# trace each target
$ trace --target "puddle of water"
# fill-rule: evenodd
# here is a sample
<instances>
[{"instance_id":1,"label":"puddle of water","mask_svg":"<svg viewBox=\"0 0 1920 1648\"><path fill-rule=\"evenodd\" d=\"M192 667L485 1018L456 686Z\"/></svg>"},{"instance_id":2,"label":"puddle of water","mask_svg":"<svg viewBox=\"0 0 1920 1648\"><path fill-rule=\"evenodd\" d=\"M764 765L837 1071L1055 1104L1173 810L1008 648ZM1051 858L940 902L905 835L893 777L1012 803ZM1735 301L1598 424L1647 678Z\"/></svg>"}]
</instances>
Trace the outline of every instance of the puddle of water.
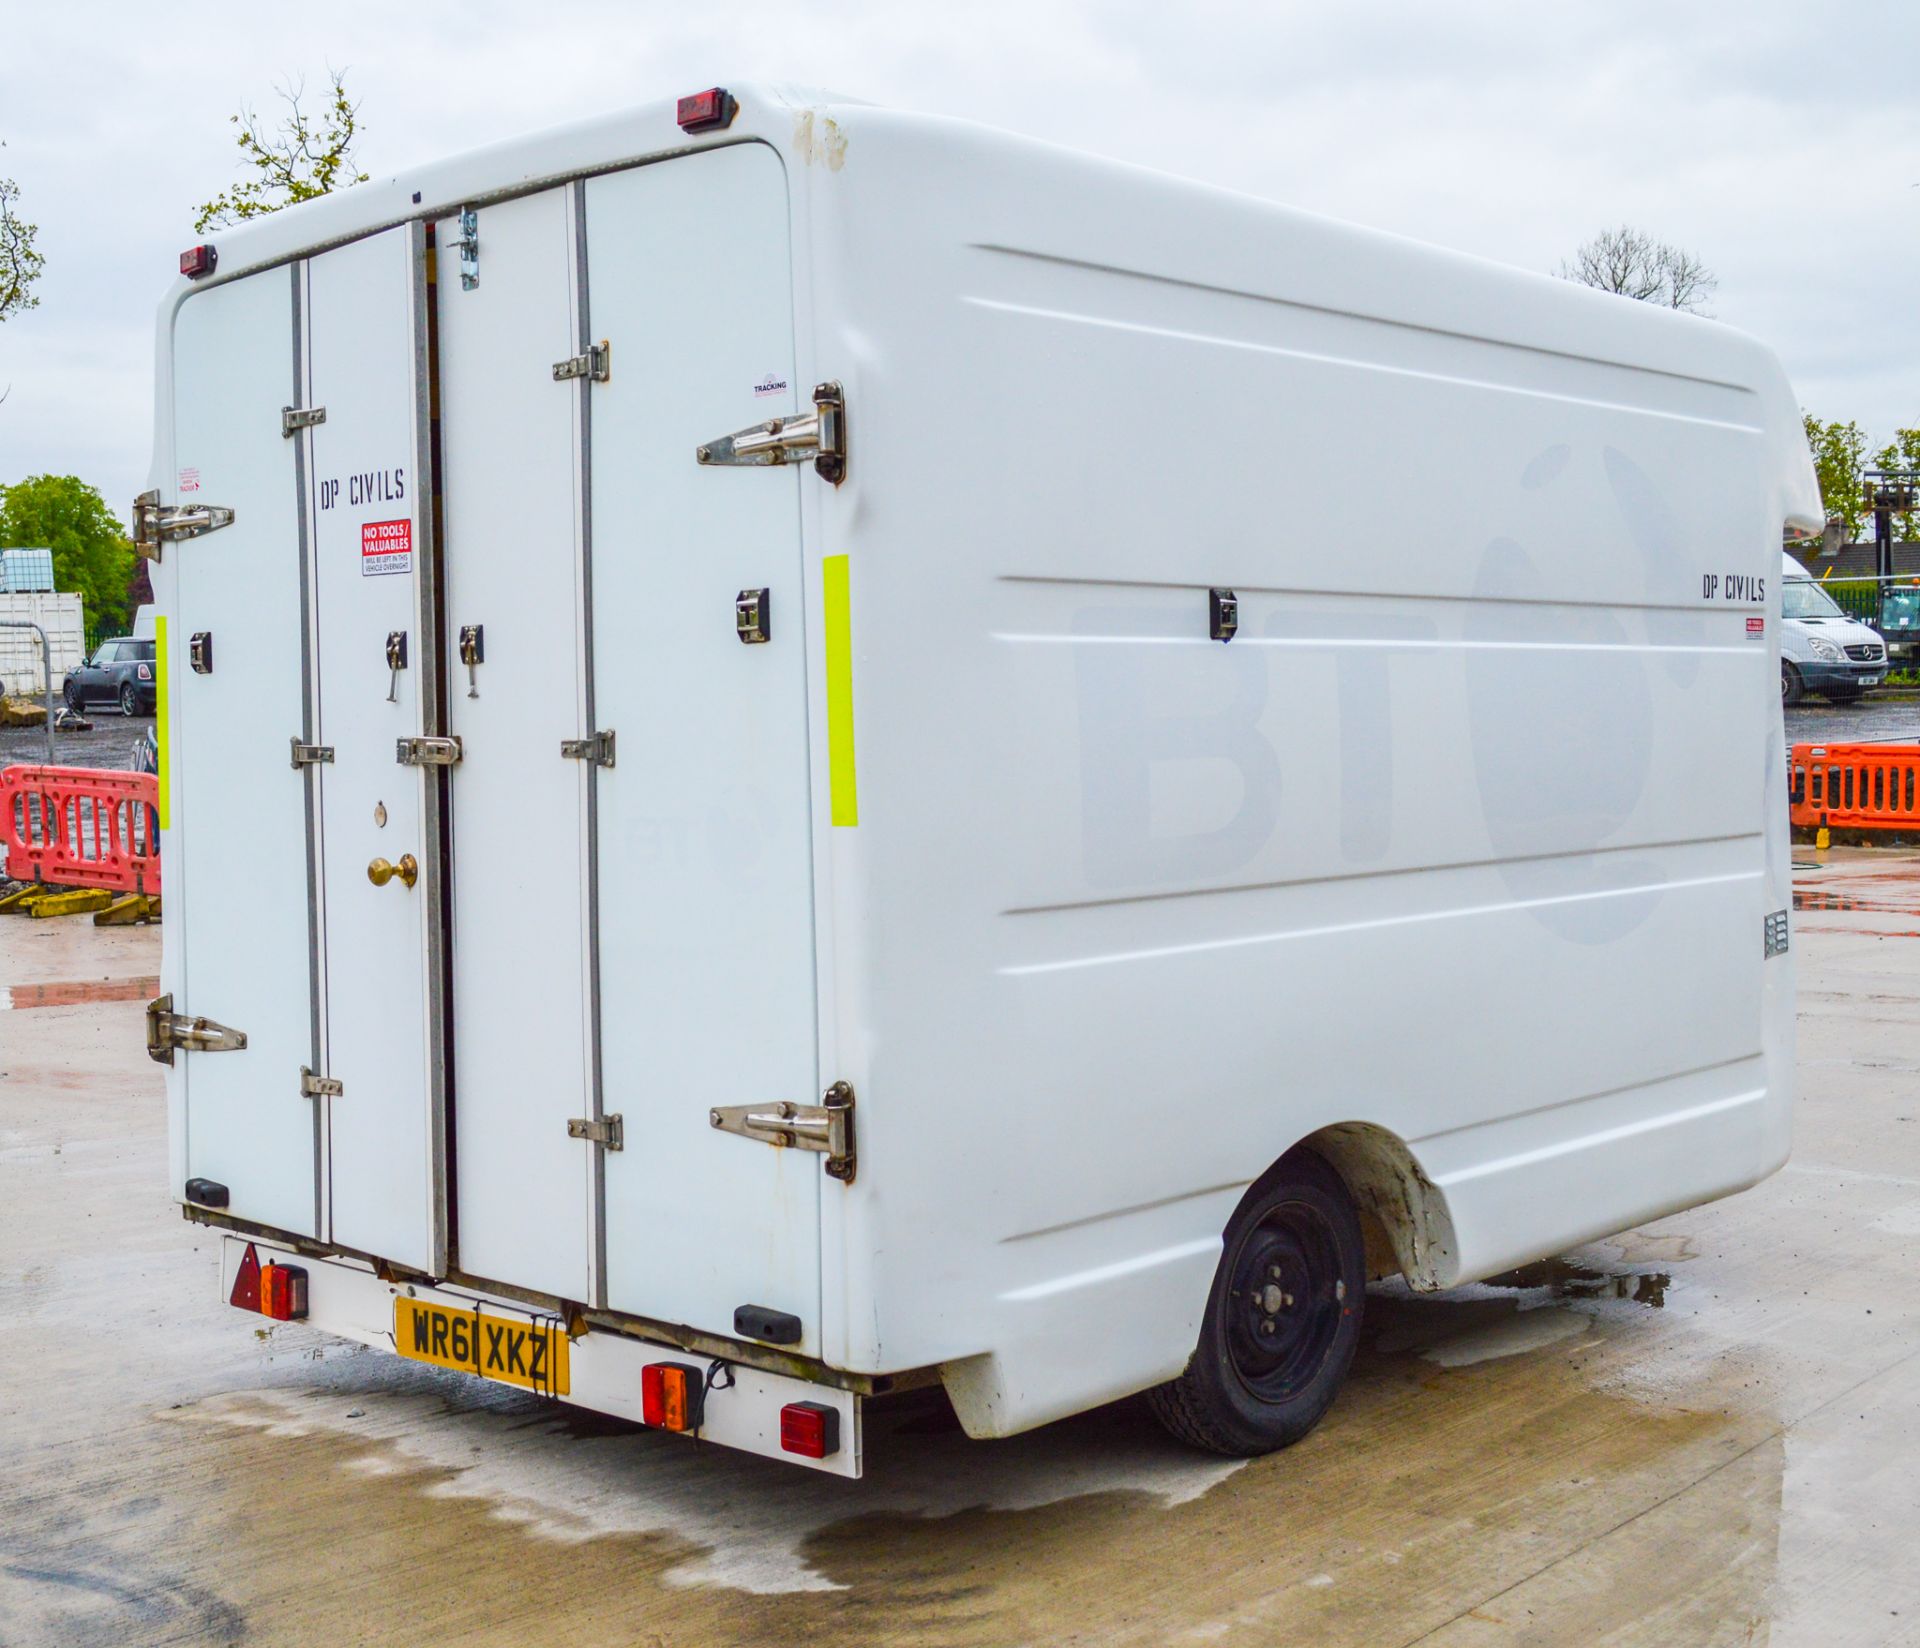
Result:
<instances>
[{"instance_id":1,"label":"puddle of water","mask_svg":"<svg viewBox=\"0 0 1920 1648\"><path fill-rule=\"evenodd\" d=\"M131 978L31 984L0 985L0 1011L150 999L158 993L159 981L157 975Z\"/></svg>"},{"instance_id":2,"label":"puddle of water","mask_svg":"<svg viewBox=\"0 0 1920 1648\"><path fill-rule=\"evenodd\" d=\"M1653 1271L1604 1271L1564 1257L1546 1259L1487 1279L1480 1285L1526 1293L1544 1289L1551 1297L1561 1299L1624 1299L1655 1309L1664 1308L1666 1291L1672 1284L1671 1273Z\"/></svg>"},{"instance_id":3,"label":"puddle of water","mask_svg":"<svg viewBox=\"0 0 1920 1648\"><path fill-rule=\"evenodd\" d=\"M573 1544L609 1534L658 1534L684 1540L696 1549L662 1576L670 1586L715 1586L761 1595L845 1589L809 1560L808 1541L846 1519L880 1514L927 1520L980 1511L1023 1511L1093 1495L1124 1493L1148 1497L1168 1509L1199 1498L1249 1462L1198 1455L1167 1436L1137 1404L1123 1404L1002 1442L977 1442L929 1424L925 1404L876 1405L866 1416L867 1476L854 1483L738 1452L617 1424L584 1436L567 1411L532 1399L491 1400L483 1409L442 1394L398 1391L371 1382L319 1391L265 1390L216 1396L159 1416L170 1420L245 1427L272 1437L325 1437L350 1444L346 1468L368 1476L420 1473L429 1497L485 1500L492 1515L555 1541Z\"/></svg>"}]
</instances>

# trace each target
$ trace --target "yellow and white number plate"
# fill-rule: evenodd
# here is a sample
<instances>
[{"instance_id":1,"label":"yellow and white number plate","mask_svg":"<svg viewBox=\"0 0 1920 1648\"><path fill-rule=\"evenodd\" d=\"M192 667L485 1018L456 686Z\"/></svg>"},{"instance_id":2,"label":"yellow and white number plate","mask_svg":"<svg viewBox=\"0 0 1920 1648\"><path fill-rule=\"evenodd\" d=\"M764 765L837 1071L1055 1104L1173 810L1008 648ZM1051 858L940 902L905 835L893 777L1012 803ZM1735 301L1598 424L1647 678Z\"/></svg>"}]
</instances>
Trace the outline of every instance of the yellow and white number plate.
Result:
<instances>
[{"instance_id":1,"label":"yellow and white number plate","mask_svg":"<svg viewBox=\"0 0 1920 1648\"><path fill-rule=\"evenodd\" d=\"M394 1343L401 1356L550 1395L569 1394L569 1340L563 1325L556 1321L506 1317L476 1307L458 1308L414 1298L395 1298Z\"/></svg>"}]
</instances>

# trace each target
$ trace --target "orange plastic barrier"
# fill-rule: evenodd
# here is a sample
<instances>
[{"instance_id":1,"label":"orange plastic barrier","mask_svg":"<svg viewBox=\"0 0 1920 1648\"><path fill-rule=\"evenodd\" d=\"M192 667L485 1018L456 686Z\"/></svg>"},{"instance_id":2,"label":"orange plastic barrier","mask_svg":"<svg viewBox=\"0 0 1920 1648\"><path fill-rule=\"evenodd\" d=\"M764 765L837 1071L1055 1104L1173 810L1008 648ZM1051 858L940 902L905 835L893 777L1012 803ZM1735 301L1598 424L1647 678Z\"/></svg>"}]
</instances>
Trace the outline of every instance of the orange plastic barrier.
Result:
<instances>
[{"instance_id":1,"label":"orange plastic barrier","mask_svg":"<svg viewBox=\"0 0 1920 1648\"><path fill-rule=\"evenodd\" d=\"M1796 744L1790 749L1790 816L1794 825L1920 830L1920 744Z\"/></svg>"},{"instance_id":2,"label":"orange plastic barrier","mask_svg":"<svg viewBox=\"0 0 1920 1648\"><path fill-rule=\"evenodd\" d=\"M7 877L20 881L39 881L54 886L109 889L156 896L161 892L161 867L156 823L157 779L154 774L46 766L16 766L0 770L0 845L5 847Z\"/></svg>"}]
</instances>

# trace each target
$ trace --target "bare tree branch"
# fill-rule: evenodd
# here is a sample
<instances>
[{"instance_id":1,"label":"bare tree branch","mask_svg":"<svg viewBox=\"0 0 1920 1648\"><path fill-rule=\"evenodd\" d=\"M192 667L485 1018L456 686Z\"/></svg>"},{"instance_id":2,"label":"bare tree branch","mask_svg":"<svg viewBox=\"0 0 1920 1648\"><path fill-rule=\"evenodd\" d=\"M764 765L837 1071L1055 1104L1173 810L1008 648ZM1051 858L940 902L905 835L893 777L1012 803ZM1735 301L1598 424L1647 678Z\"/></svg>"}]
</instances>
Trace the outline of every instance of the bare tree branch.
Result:
<instances>
[{"instance_id":1,"label":"bare tree branch","mask_svg":"<svg viewBox=\"0 0 1920 1648\"><path fill-rule=\"evenodd\" d=\"M1600 233L1579 247L1571 261L1563 260L1556 271L1560 276L1597 289L1695 314L1708 313L1703 306L1717 288L1718 279L1695 255L1626 225Z\"/></svg>"},{"instance_id":2,"label":"bare tree branch","mask_svg":"<svg viewBox=\"0 0 1920 1648\"><path fill-rule=\"evenodd\" d=\"M368 180L368 173L352 170L353 152L359 133L359 107L344 90L345 71L329 70L330 92L324 112L315 120L303 109L304 81L282 83L279 94L288 111L274 130L264 128L256 111L247 106L229 120L240 129L235 141L255 174L200 206L194 224L197 233L263 215Z\"/></svg>"},{"instance_id":3,"label":"bare tree branch","mask_svg":"<svg viewBox=\"0 0 1920 1648\"><path fill-rule=\"evenodd\" d=\"M34 248L38 227L18 216L19 188L13 179L0 177L0 322L38 305L39 300L32 290L44 267L44 257Z\"/></svg>"}]
</instances>

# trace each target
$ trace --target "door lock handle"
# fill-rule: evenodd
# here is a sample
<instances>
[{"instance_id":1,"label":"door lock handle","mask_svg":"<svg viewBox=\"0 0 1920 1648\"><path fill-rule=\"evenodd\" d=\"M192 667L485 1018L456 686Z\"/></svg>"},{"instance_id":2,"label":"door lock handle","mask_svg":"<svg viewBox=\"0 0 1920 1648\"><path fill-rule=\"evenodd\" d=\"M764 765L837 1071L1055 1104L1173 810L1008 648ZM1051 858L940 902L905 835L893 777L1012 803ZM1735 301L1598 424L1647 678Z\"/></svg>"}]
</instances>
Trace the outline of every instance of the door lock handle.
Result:
<instances>
[{"instance_id":1,"label":"door lock handle","mask_svg":"<svg viewBox=\"0 0 1920 1648\"><path fill-rule=\"evenodd\" d=\"M381 857L376 857L370 861L367 872L369 880L376 886L384 886L397 877L409 890L416 884L418 877L418 863L412 854L403 854L396 865Z\"/></svg>"}]
</instances>

